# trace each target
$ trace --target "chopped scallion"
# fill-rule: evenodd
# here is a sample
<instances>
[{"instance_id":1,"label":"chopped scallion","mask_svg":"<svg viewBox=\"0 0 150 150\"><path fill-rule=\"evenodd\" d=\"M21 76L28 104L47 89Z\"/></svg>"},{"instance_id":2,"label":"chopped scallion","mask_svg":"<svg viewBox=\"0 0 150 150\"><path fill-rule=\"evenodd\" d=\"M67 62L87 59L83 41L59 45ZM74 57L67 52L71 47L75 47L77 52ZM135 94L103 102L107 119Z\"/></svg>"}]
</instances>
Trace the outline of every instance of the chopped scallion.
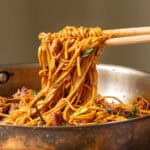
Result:
<instances>
[{"instance_id":1,"label":"chopped scallion","mask_svg":"<svg viewBox=\"0 0 150 150\"><path fill-rule=\"evenodd\" d=\"M93 48L89 48L85 50L81 55L82 58L84 58L88 56L93 50Z\"/></svg>"},{"instance_id":2,"label":"chopped scallion","mask_svg":"<svg viewBox=\"0 0 150 150\"><path fill-rule=\"evenodd\" d=\"M84 107L80 109L79 110L74 112L71 116L78 116L87 112L88 110L88 108Z\"/></svg>"}]
</instances>

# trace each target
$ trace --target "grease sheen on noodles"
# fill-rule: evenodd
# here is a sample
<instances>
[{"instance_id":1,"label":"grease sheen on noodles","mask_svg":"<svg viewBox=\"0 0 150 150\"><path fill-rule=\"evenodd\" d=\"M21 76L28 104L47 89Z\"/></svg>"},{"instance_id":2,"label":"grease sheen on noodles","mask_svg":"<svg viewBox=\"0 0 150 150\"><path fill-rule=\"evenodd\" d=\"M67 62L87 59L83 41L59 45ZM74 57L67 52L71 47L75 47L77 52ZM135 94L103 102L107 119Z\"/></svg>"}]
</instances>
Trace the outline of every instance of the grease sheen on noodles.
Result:
<instances>
[{"instance_id":1,"label":"grease sheen on noodles","mask_svg":"<svg viewBox=\"0 0 150 150\"><path fill-rule=\"evenodd\" d=\"M1 116L4 118L2 122L6 124L25 125L32 126L36 126L43 125L41 126L62 125L70 125L91 124L107 122L112 121L116 121L125 120L129 118L141 116L145 115L150 113L150 105L148 101L141 97L137 97L134 105L123 104L118 98L109 96L102 96L97 94L97 76L96 65L102 53L104 46L104 41L111 37L111 35L105 35L99 27L92 28L68 26L58 32L54 33L40 33L39 36L41 43L38 50L38 55L39 63L41 67L39 73L41 80L41 89L35 95L33 90L29 89L26 90L26 94L16 97L11 99L14 100L15 98L19 99L19 101L16 109L15 109L9 113L1 113ZM112 98L119 103L116 104L111 104L106 101L107 98ZM1 99L5 99L2 96Z\"/></svg>"}]
</instances>

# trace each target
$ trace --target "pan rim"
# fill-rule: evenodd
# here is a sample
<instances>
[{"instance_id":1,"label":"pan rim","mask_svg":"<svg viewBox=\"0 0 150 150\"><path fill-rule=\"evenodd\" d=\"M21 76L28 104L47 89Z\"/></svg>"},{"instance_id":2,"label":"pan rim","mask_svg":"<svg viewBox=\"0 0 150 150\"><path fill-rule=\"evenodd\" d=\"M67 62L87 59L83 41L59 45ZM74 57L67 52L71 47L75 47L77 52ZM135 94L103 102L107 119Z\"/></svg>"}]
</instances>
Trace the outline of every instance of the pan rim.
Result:
<instances>
[{"instance_id":1,"label":"pan rim","mask_svg":"<svg viewBox=\"0 0 150 150\"><path fill-rule=\"evenodd\" d=\"M122 69L120 68L127 70L125 71L130 71L134 73L138 73L143 74L150 76L150 72L136 68L130 67L123 65L110 64L100 63L102 64L98 64L96 65L97 69L99 69L106 68L106 67L110 69L116 68L117 69ZM17 68L15 67L20 68L20 67L24 68L28 67L32 68L33 66L37 68L40 68L40 65L37 63L15 63L11 64L0 64L0 69L7 68Z\"/></svg>"},{"instance_id":2,"label":"pan rim","mask_svg":"<svg viewBox=\"0 0 150 150\"><path fill-rule=\"evenodd\" d=\"M142 117L132 118L127 120L121 121L116 121L103 123L86 125L73 125L51 126L46 127L38 126L26 126L16 125L4 124L0 124L0 128L3 127L15 128L26 129L65 129L85 128L108 126L114 125L123 124L131 122L136 122L147 119L150 119L150 115L147 115ZM96 68L101 69L104 67L112 70L114 68L118 70L121 69L125 69L127 71L131 71L134 75L134 73L138 73L140 75L148 76L150 79L150 73L145 71L140 70L129 67L124 66L120 65L108 64L100 64L96 66L98 67ZM39 64L37 63L18 63L14 64L2 64L0 65L0 69L15 68L21 68L19 67L26 68L26 67L30 68L34 67L39 68Z\"/></svg>"},{"instance_id":3,"label":"pan rim","mask_svg":"<svg viewBox=\"0 0 150 150\"><path fill-rule=\"evenodd\" d=\"M52 130L59 129L76 129L80 128L78 129L84 128L82 129L87 128L97 128L110 126L119 125L123 125L129 123L134 123L134 122L138 123L138 122L143 120L150 119L150 115L147 115L142 117L132 118L127 120L119 121L115 121L103 123L88 125L69 125L53 126L26 126L16 125L4 124L0 124L0 128L4 128L2 127L9 128L13 128L28 129L32 129L30 130L37 129L54 129Z\"/></svg>"}]
</instances>

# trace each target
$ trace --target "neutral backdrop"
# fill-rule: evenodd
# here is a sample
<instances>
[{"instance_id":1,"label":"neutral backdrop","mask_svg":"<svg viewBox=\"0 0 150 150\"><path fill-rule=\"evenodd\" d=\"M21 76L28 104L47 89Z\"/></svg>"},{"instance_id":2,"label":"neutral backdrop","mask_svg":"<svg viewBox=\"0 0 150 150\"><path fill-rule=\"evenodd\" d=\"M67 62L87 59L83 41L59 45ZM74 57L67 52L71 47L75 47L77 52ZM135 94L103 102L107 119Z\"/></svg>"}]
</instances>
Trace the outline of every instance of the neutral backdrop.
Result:
<instances>
[{"instance_id":1,"label":"neutral backdrop","mask_svg":"<svg viewBox=\"0 0 150 150\"><path fill-rule=\"evenodd\" d=\"M30 63L37 62L37 48L39 44L37 37L40 32L56 31L67 25L73 25L78 26L82 25L87 26L100 26L105 29L114 28L119 28L139 26L150 26L150 0L54 0L0 0L0 64ZM128 66L148 71L150 71L150 44L143 44L139 45L135 45L115 47L106 48L102 57L101 62L104 63L114 64Z\"/></svg>"}]
</instances>

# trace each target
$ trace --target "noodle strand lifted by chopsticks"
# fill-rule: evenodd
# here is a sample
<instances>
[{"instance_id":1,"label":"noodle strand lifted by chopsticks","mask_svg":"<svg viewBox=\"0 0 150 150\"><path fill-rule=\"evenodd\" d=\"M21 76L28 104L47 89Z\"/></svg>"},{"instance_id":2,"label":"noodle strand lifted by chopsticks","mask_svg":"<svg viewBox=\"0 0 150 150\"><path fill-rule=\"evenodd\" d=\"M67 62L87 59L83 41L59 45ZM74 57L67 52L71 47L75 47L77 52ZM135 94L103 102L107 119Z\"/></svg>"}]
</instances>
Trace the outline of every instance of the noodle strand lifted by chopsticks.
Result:
<instances>
[{"instance_id":1,"label":"noodle strand lifted by chopsticks","mask_svg":"<svg viewBox=\"0 0 150 150\"><path fill-rule=\"evenodd\" d=\"M105 35L99 27L93 28L67 26L63 29L58 32L54 33L40 33L39 38L41 40L41 44L38 50L38 55L39 63L41 67L39 74L41 78L41 90L35 95L33 94L33 90L31 90L29 95L27 94L23 96L19 97L20 101L17 108L4 118L3 122L9 124L23 125L34 126L42 125L46 126L68 124L76 125L79 124L83 124L98 123L119 120L125 120L127 119L126 115L128 115L133 112L134 105L126 105L122 103L119 99L115 98L120 104L110 104L104 100L110 96L102 97L97 97L97 76L96 65L104 47L104 41L111 37L111 35ZM150 111L148 110L142 109L141 113L139 111L132 115L139 116L143 113ZM22 103L23 98L28 102ZM139 110L141 108L138 106Z\"/></svg>"}]
</instances>

